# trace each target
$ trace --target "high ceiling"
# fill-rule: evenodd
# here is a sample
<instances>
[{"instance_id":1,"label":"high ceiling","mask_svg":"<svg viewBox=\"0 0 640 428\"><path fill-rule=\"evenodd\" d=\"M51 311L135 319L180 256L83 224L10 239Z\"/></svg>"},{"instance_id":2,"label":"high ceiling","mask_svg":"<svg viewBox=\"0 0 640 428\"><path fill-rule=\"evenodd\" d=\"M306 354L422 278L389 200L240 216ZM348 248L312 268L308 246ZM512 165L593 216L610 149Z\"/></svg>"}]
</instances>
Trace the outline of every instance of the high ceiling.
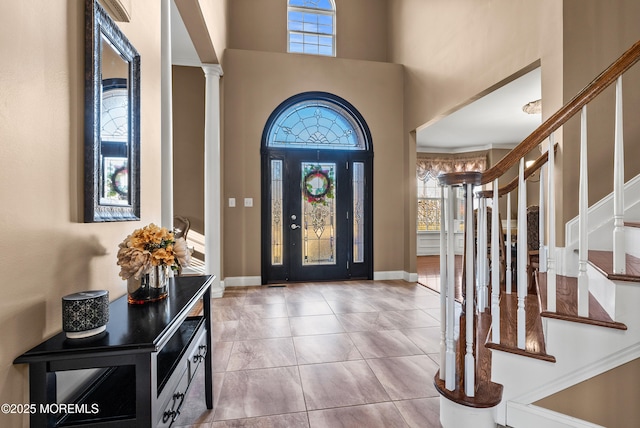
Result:
<instances>
[{"instance_id":1,"label":"high ceiling","mask_svg":"<svg viewBox=\"0 0 640 428\"><path fill-rule=\"evenodd\" d=\"M541 98L540 68L537 68L498 88L450 114L419 127L417 133L417 150L423 152L447 152L451 153L485 149L490 147L513 148L541 124L541 114L527 114L522 111L523 105ZM173 1L171 1L171 14L172 64L179 65L200 66L201 64L178 10Z\"/></svg>"},{"instance_id":2,"label":"high ceiling","mask_svg":"<svg viewBox=\"0 0 640 428\"><path fill-rule=\"evenodd\" d=\"M490 147L511 148L518 144L541 124L541 114L528 114L523 112L522 107L526 104L541 98L541 76L539 67L531 71L450 114L438 120L419 128L417 134L417 150L424 152L459 152Z\"/></svg>"}]
</instances>

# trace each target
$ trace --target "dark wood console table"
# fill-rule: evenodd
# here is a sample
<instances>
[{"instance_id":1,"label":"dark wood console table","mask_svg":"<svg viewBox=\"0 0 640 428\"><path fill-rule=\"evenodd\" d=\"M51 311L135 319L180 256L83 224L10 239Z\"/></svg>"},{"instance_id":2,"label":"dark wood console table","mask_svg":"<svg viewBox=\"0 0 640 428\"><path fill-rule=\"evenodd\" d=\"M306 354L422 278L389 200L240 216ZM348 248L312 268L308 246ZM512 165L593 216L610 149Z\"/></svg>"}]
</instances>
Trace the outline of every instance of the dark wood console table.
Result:
<instances>
[{"instance_id":1,"label":"dark wood console table","mask_svg":"<svg viewBox=\"0 0 640 428\"><path fill-rule=\"evenodd\" d=\"M214 276L182 276L170 279L169 297L162 301L140 306L128 304L126 295L112 302L109 307L109 321L105 332L90 338L69 340L64 333L59 333L15 359L14 364L29 363L29 383L32 427L98 426L103 427L168 427L176 420L190 383L200 364L204 365L206 406L213 409L211 321L211 286ZM56 372L81 369L98 369L69 397L60 402L57 396ZM203 315L190 314L201 298L203 302Z\"/></svg>"}]
</instances>

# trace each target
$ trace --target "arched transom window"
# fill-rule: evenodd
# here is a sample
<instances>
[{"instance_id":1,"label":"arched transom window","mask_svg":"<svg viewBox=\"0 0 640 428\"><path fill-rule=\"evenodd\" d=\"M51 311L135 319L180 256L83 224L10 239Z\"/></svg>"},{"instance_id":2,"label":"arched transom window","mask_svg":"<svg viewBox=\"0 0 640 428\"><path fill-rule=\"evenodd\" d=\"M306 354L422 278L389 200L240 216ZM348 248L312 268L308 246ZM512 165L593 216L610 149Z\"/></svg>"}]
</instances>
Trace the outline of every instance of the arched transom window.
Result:
<instances>
[{"instance_id":1,"label":"arched transom window","mask_svg":"<svg viewBox=\"0 0 640 428\"><path fill-rule=\"evenodd\" d=\"M361 127L354 121L353 116L346 111L338 104L325 100L314 99L301 101L285 109L271 126L267 141L268 147L320 149L366 150L366 140L362 134Z\"/></svg>"},{"instance_id":2,"label":"arched transom window","mask_svg":"<svg viewBox=\"0 0 640 428\"><path fill-rule=\"evenodd\" d=\"M293 53L300 53L316 55L335 56L335 6L333 0L288 0L288 52Z\"/></svg>"}]
</instances>

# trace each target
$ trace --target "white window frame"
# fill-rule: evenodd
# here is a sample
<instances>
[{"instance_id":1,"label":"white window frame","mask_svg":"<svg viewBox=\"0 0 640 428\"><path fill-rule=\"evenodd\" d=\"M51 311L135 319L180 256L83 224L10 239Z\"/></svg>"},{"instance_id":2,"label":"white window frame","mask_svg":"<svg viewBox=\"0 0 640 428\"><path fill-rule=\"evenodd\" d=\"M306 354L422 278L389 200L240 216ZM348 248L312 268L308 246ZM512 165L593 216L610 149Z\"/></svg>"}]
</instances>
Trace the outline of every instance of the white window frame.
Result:
<instances>
[{"instance_id":1,"label":"white window frame","mask_svg":"<svg viewBox=\"0 0 640 428\"><path fill-rule=\"evenodd\" d=\"M332 11L321 9L308 8L295 6L289 6L289 1L287 0L288 7L287 10L287 53L296 53L320 56L329 56L336 57L336 6L334 0L329 0L333 7ZM291 34L299 34L303 36L306 35L311 35L321 37L326 37L330 34L291 30L289 28L289 13L292 11L332 17L332 32L330 36L332 43L332 55L327 55L319 53L295 52L291 52ZM303 46L307 43L303 42Z\"/></svg>"}]
</instances>

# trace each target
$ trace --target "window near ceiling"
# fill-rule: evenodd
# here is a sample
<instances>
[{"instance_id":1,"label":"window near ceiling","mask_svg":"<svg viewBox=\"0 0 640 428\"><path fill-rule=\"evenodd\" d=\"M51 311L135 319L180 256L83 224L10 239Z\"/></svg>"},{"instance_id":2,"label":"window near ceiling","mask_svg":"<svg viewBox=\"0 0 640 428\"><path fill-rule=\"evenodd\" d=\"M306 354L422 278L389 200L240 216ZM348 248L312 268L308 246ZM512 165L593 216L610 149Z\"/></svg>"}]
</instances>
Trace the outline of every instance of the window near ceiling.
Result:
<instances>
[{"instance_id":1,"label":"window near ceiling","mask_svg":"<svg viewBox=\"0 0 640 428\"><path fill-rule=\"evenodd\" d=\"M315 55L335 56L335 6L333 0L288 0L288 52Z\"/></svg>"}]
</instances>

